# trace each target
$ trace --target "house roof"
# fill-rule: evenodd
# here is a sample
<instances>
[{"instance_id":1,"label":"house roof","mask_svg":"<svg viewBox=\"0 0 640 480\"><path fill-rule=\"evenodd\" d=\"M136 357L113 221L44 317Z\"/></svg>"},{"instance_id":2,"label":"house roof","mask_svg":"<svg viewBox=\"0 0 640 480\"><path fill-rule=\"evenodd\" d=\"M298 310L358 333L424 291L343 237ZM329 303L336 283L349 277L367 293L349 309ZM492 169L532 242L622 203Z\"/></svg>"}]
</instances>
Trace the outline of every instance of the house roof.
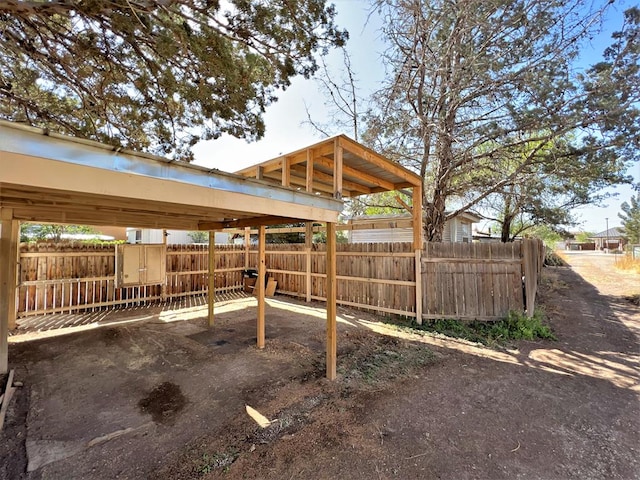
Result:
<instances>
[{"instance_id":1,"label":"house roof","mask_svg":"<svg viewBox=\"0 0 640 480\"><path fill-rule=\"evenodd\" d=\"M338 186L342 197L349 197L413 187L421 187L422 183L418 175L344 135L338 135L315 144L241 170L235 173L246 177L261 178L276 184L288 185L319 194L327 194L334 195ZM341 175L336 175L336 163L340 165ZM336 176L340 177L341 186L336 185L334 180Z\"/></svg>"},{"instance_id":2,"label":"house roof","mask_svg":"<svg viewBox=\"0 0 640 480\"><path fill-rule=\"evenodd\" d=\"M623 236L622 232L619 227L613 227L606 230L598 233L587 238L610 238L608 239L620 238Z\"/></svg>"},{"instance_id":3,"label":"house roof","mask_svg":"<svg viewBox=\"0 0 640 480\"><path fill-rule=\"evenodd\" d=\"M411 215L407 213L400 214L391 214L369 215L354 216L346 220L350 223L363 223L381 221L387 222L385 221L393 222L399 220L411 220ZM481 221L482 217L472 212L468 211L459 213L455 218L459 218L467 220L471 223L475 223ZM425 218L426 214L423 214L423 219Z\"/></svg>"}]
</instances>

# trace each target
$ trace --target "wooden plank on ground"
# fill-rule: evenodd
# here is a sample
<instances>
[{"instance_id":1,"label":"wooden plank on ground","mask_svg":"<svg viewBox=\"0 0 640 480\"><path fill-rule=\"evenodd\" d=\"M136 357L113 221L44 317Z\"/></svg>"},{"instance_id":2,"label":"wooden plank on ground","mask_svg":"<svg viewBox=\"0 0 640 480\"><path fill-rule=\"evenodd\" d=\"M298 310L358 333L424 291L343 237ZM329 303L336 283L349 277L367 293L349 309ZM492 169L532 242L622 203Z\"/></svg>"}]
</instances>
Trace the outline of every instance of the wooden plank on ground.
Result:
<instances>
[{"instance_id":1,"label":"wooden plank on ground","mask_svg":"<svg viewBox=\"0 0 640 480\"><path fill-rule=\"evenodd\" d=\"M0 409L0 433L2 430L7 410L15 389L12 387L15 370L11 369L8 376L4 394L2 402Z\"/></svg>"}]
</instances>

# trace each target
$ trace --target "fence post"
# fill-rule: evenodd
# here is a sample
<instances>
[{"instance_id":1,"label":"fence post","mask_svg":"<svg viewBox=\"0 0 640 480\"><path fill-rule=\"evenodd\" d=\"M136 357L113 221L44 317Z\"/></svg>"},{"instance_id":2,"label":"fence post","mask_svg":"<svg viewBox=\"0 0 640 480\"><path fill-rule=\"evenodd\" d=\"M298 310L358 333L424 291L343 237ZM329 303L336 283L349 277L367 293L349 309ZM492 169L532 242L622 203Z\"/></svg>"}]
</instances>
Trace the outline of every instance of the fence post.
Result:
<instances>
[{"instance_id":1,"label":"fence post","mask_svg":"<svg viewBox=\"0 0 640 480\"><path fill-rule=\"evenodd\" d=\"M312 263L311 260L312 234L313 235L313 222L306 222L305 227L305 255L306 265L305 269L306 291L306 302L311 302L311 289L312 285L311 268Z\"/></svg>"},{"instance_id":2,"label":"fence post","mask_svg":"<svg viewBox=\"0 0 640 480\"><path fill-rule=\"evenodd\" d=\"M421 326L423 322L422 315L422 303L423 299L422 290L422 280L421 257L421 250L415 250L415 289L416 303L415 307L416 315L416 323Z\"/></svg>"},{"instance_id":3,"label":"fence post","mask_svg":"<svg viewBox=\"0 0 640 480\"><path fill-rule=\"evenodd\" d=\"M165 272L164 281L161 287L161 303L165 303L167 296L167 276L166 267L165 268ZM166 229L162 229L162 242L164 246L165 266L166 266L167 254L167 236L168 234Z\"/></svg>"},{"instance_id":4,"label":"fence post","mask_svg":"<svg viewBox=\"0 0 640 480\"><path fill-rule=\"evenodd\" d=\"M250 227L245 227L244 239L245 265L245 270L249 269L250 261Z\"/></svg>"},{"instance_id":5,"label":"fence post","mask_svg":"<svg viewBox=\"0 0 640 480\"><path fill-rule=\"evenodd\" d=\"M533 317L535 309L535 301L536 297L539 267L539 243L533 239L524 239L522 246L523 268L525 295L525 301L526 312L528 317Z\"/></svg>"},{"instance_id":6,"label":"fence post","mask_svg":"<svg viewBox=\"0 0 640 480\"><path fill-rule=\"evenodd\" d=\"M209 245L208 254L208 326L211 327L214 325L214 312L215 290L215 231L209 231L209 236L208 241Z\"/></svg>"}]
</instances>

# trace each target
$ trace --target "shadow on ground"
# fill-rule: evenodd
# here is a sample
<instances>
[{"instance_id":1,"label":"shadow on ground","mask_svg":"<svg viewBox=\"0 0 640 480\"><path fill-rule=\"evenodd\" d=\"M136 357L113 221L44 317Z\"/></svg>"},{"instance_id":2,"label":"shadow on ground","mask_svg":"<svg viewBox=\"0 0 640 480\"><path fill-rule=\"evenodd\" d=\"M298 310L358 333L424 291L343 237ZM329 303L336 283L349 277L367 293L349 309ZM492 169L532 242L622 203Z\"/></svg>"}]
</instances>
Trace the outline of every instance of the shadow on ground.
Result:
<instances>
[{"instance_id":1,"label":"shadow on ground","mask_svg":"<svg viewBox=\"0 0 640 480\"><path fill-rule=\"evenodd\" d=\"M517 350L493 350L458 340L429 335L413 335L392 330L371 315L341 309L339 329L339 378L337 382L324 381L324 312L320 306L279 299L270 301L267 313L267 349L255 350L255 300L242 299L228 303L228 310L217 315L215 330L207 330L203 317L182 321L164 321L158 317L139 324L126 324L10 346L10 361L25 384L12 408L0 451L9 478L47 479L52 478L274 478L562 479L640 478L638 450L640 425L639 401L638 308L619 297L601 295L570 268L548 268L541 294L559 341L519 342ZM259 427L244 411L248 404L272 422L266 429Z\"/></svg>"}]
</instances>

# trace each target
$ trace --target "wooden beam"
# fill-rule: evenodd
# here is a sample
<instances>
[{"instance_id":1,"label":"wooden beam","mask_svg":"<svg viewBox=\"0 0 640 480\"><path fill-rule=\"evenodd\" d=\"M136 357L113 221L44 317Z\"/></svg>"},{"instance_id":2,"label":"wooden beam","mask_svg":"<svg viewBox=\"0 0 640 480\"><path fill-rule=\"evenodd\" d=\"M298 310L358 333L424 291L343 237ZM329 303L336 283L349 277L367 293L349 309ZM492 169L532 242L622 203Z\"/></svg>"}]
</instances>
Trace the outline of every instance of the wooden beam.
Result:
<instances>
[{"instance_id":1,"label":"wooden beam","mask_svg":"<svg viewBox=\"0 0 640 480\"><path fill-rule=\"evenodd\" d=\"M284 157L282 163L282 175L281 173L282 186L286 187L290 187L291 167L291 162L289 157Z\"/></svg>"},{"instance_id":2,"label":"wooden beam","mask_svg":"<svg viewBox=\"0 0 640 480\"><path fill-rule=\"evenodd\" d=\"M214 313L215 291L215 231L209 231L209 236L208 241L209 245L208 262L208 326L213 328L214 322Z\"/></svg>"},{"instance_id":3,"label":"wooden beam","mask_svg":"<svg viewBox=\"0 0 640 480\"><path fill-rule=\"evenodd\" d=\"M8 335L9 329L15 328L16 310L16 283L19 231L19 222L13 219L13 213L11 209L1 208L0 213L0 374L8 373Z\"/></svg>"},{"instance_id":4,"label":"wooden beam","mask_svg":"<svg viewBox=\"0 0 640 480\"><path fill-rule=\"evenodd\" d=\"M256 281L258 306L257 311L257 346L259 349L263 349L265 345L265 291L266 269L266 250L265 243L266 237L265 232L266 230L264 225L259 226L258 251L258 277Z\"/></svg>"},{"instance_id":5,"label":"wooden beam","mask_svg":"<svg viewBox=\"0 0 640 480\"><path fill-rule=\"evenodd\" d=\"M262 180L264 177L264 168L261 166L256 166L255 169L255 178L258 180Z\"/></svg>"},{"instance_id":6,"label":"wooden beam","mask_svg":"<svg viewBox=\"0 0 640 480\"><path fill-rule=\"evenodd\" d=\"M405 168L378 154L372 150L344 136L339 136L338 141L339 145L349 152L386 171L394 174L414 186L420 186L422 182L418 175Z\"/></svg>"},{"instance_id":7,"label":"wooden beam","mask_svg":"<svg viewBox=\"0 0 640 480\"><path fill-rule=\"evenodd\" d=\"M313 151L311 149L307 149L306 152L306 191L309 193L313 193L314 171Z\"/></svg>"},{"instance_id":8,"label":"wooden beam","mask_svg":"<svg viewBox=\"0 0 640 480\"><path fill-rule=\"evenodd\" d=\"M333 178L333 182L334 190L333 197L337 199L343 199L343 194L342 190L343 188L343 154L344 148L339 144L339 139L336 139L334 143L334 157Z\"/></svg>"},{"instance_id":9,"label":"wooden beam","mask_svg":"<svg viewBox=\"0 0 640 480\"><path fill-rule=\"evenodd\" d=\"M368 187L358 183L346 180L343 180L343 187L350 191L356 191L365 194L371 193L371 189ZM332 187L334 182L334 179L332 175L319 171L314 173L313 178L314 186L317 186L318 182L323 182ZM305 179L305 186L306 184L306 175L308 175L306 167L296 165L292 167L292 173L297 174L301 178Z\"/></svg>"},{"instance_id":10,"label":"wooden beam","mask_svg":"<svg viewBox=\"0 0 640 480\"><path fill-rule=\"evenodd\" d=\"M378 191L391 191L396 190L395 185L391 182L379 178L369 174L344 165L343 166L343 175L359 179L368 182L383 189ZM314 163L325 167L333 169L334 165L334 160L324 157L318 157L314 159ZM371 189L372 193L376 193L374 189Z\"/></svg>"},{"instance_id":11,"label":"wooden beam","mask_svg":"<svg viewBox=\"0 0 640 480\"><path fill-rule=\"evenodd\" d=\"M31 189L27 188L12 188L3 183L0 196L3 205L18 207L22 206L50 208L55 208L67 210L77 209L86 212L88 208L99 209L103 212L128 213L139 214L139 213L160 215L166 217L172 213L178 214L182 217L202 219L211 215L212 210L194 205L189 207L188 211L184 211L186 206L167 202L154 202L139 200L134 203L127 202L122 199L92 194L78 194L74 192L65 192L44 188ZM239 214L237 210L229 210L215 209L214 213L217 217L224 216L228 217Z\"/></svg>"},{"instance_id":12,"label":"wooden beam","mask_svg":"<svg viewBox=\"0 0 640 480\"><path fill-rule=\"evenodd\" d=\"M327 320L326 335L327 333L326 356L326 375L329 380L335 380L337 375L337 321L336 317L337 313L337 294L336 263L336 232L334 223L327 223L326 248L326 270L327 274L326 281L326 292L327 298L326 302Z\"/></svg>"},{"instance_id":13,"label":"wooden beam","mask_svg":"<svg viewBox=\"0 0 640 480\"><path fill-rule=\"evenodd\" d=\"M315 155L329 155L333 153L334 145L334 139L330 138L296 151L285 154L290 160L291 165L302 163L306 161L307 150L313 150ZM284 156L282 156L257 164L263 168L265 173L277 171L281 169ZM255 172L255 166L251 166L235 172L235 174L247 177L253 176Z\"/></svg>"},{"instance_id":14,"label":"wooden beam","mask_svg":"<svg viewBox=\"0 0 640 480\"><path fill-rule=\"evenodd\" d=\"M255 226L277 225L281 224L298 223L302 220L299 219L286 217L270 216L260 216L256 217L235 220L224 222L200 222L198 226L200 230L211 230L213 229L218 230L228 228L241 228Z\"/></svg>"},{"instance_id":15,"label":"wooden beam","mask_svg":"<svg viewBox=\"0 0 640 480\"><path fill-rule=\"evenodd\" d=\"M399 195L395 195L395 198L398 203L409 213L412 214L413 211L411 206L408 205Z\"/></svg>"},{"instance_id":16,"label":"wooden beam","mask_svg":"<svg viewBox=\"0 0 640 480\"><path fill-rule=\"evenodd\" d=\"M182 206L185 212L194 207L209 209L213 215L217 209L239 212L235 219L250 211L258 215L270 215L276 212L286 217L303 218L307 220L336 221L340 206L331 199L319 199L305 193L294 192L280 187L276 189L256 182L221 176L223 183L236 190L225 190L202 185L196 185L164 178L157 178L98 168L8 152L0 154L0 183L26 186L34 191L45 188L77 194L106 196L119 201L122 206L134 210L139 202L166 202L169 197L172 204Z\"/></svg>"},{"instance_id":17,"label":"wooden beam","mask_svg":"<svg viewBox=\"0 0 640 480\"><path fill-rule=\"evenodd\" d=\"M332 176L329 184L325 184L316 180L313 186L314 190L320 192L329 193L332 197L333 191L333 178ZM302 178L294 175L290 179L290 184L293 186L297 186L302 187L306 189L306 178ZM266 179L279 183L280 179L279 174L275 173L266 175ZM343 190L345 197L352 193ZM320 172L316 172L316 176Z\"/></svg>"},{"instance_id":18,"label":"wooden beam","mask_svg":"<svg viewBox=\"0 0 640 480\"><path fill-rule=\"evenodd\" d=\"M198 218L187 215L172 214L164 212L160 203L156 207L157 213L142 211L130 211L122 212L115 209L98 207L83 203L83 199L79 198L76 205L67 204L63 205L45 205L22 203L18 204L11 201L0 200L0 206L14 209L14 219L22 221L30 221L42 223L66 223L88 225L125 226L155 228L173 228L181 230L195 230L199 221L203 219L202 215Z\"/></svg>"}]
</instances>

